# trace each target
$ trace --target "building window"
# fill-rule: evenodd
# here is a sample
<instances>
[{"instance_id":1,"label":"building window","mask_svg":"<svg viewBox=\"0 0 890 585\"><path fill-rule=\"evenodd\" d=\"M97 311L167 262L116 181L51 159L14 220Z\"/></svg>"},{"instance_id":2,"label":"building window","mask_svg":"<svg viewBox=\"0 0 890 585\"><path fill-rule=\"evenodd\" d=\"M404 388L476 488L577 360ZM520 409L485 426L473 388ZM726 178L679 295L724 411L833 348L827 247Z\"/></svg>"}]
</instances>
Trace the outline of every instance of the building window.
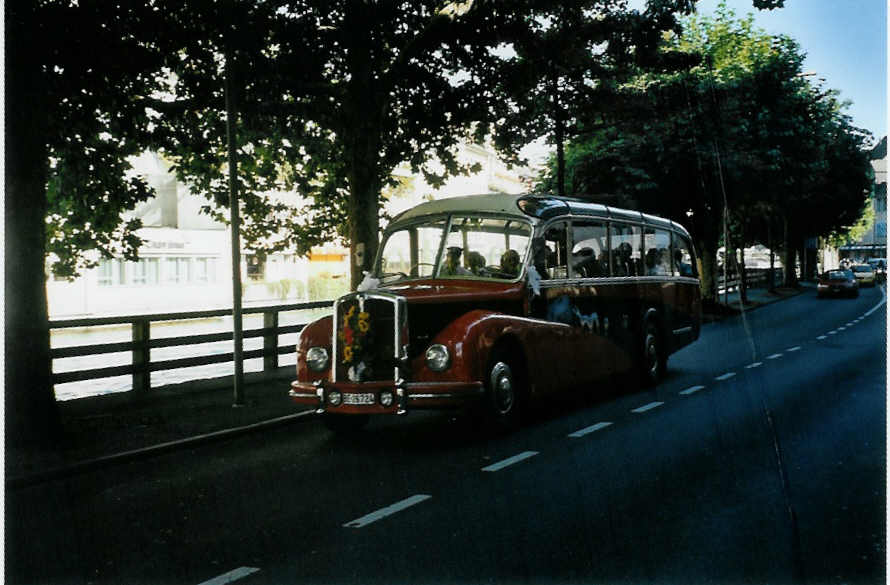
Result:
<instances>
[{"instance_id":1,"label":"building window","mask_svg":"<svg viewBox=\"0 0 890 585\"><path fill-rule=\"evenodd\" d=\"M198 283L209 283L216 282L216 258L196 258L194 265L194 281Z\"/></svg>"},{"instance_id":2,"label":"building window","mask_svg":"<svg viewBox=\"0 0 890 585\"><path fill-rule=\"evenodd\" d=\"M167 258L165 262L165 274L164 281L167 283L188 283L191 277L190 270L190 258Z\"/></svg>"},{"instance_id":3,"label":"building window","mask_svg":"<svg viewBox=\"0 0 890 585\"><path fill-rule=\"evenodd\" d=\"M264 279L266 263L265 258L257 255L246 255L246 272L247 278L251 280L260 281Z\"/></svg>"},{"instance_id":4,"label":"building window","mask_svg":"<svg viewBox=\"0 0 890 585\"><path fill-rule=\"evenodd\" d=\"M111 286L114 282L114 260L110 259L103 259L99 261L98 272L98 282L99 286Z\"/></svg>"}]
</instances>

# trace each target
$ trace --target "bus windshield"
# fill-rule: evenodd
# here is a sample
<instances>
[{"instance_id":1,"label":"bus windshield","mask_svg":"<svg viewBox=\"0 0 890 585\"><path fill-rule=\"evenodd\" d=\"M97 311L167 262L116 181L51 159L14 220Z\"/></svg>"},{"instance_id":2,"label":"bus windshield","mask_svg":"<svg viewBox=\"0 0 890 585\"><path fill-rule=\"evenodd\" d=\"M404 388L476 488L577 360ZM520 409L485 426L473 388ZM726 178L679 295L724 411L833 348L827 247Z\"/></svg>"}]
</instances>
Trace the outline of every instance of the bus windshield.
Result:
<instances>
[{"instance_id":1,"label":"bus windshield","mask_svg":"<svg viewBox=\"0 0 890 585\"><path fill-rule=\"evenodd\" d=\"M438 219L425 223L415 223L390 232L382 246L375 276L383 282L388 283L404 279L427 278L515 280L519 277L531 237L532 227L528 222L515 219L503 219L454 215L449 221Z\"/></svg>"}]
</instances>

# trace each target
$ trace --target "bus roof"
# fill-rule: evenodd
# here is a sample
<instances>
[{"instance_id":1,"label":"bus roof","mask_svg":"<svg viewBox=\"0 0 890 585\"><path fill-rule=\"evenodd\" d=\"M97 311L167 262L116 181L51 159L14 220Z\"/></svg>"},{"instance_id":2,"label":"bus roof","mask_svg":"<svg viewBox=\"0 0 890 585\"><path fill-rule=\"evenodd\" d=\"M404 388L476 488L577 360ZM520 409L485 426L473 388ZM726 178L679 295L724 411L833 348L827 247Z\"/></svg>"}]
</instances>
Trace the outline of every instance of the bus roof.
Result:
<instances>
[{"instance_id":1,"label":"bus roof","mask_svg":"<svg viewBox=\"0 0 890 585\"><path fill-rule=\"evenodd\" d=\"M431 215L445 215L455 213L487 213L543 221L556 217L566 215L594 217L605 219L621 219L668 229L672 228L688 236L687 230L681 225L667 219L639 212L605 205L582 199L560 197L544 194L515 194L491 193L448 198L422 203L400 214L393 219L393 224Z\"/></svg>"}]
</instances>

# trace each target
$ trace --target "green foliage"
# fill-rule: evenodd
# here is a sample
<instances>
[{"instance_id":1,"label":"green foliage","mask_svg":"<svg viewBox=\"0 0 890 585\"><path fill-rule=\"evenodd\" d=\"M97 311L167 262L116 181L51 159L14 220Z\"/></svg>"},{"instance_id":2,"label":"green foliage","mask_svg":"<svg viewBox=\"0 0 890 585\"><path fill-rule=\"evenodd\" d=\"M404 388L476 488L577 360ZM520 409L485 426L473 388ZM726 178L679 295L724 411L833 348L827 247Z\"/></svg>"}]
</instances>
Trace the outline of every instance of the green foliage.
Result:
<instances>
[{"instance_id":1,"label":"green foliage","mask_svg":"<svg viewBox=\"0 0 890 585\"><path fill-rule=\"evenodd\" d=\"M686 70L660 71L639 67L634 77L616 87L625 111L604 116L600 110L587 111L578 124L589 130L567 148L569 194L618 193L642 209L671 217L690 228L705 256L714 256L722 233L723 210L728 206L733 246L767 239L768 231L779 237L786 229L789 241L835 232L856 222L871 182L867 153L868 133L852 126L835 91L825 91L802 71L803 54L792 38L771 36L754 28L751 16L739 19L723 4L712 18L693 16L685 20L682 34L665 36L662 51L700 55ZM555 160L541 180L541 188L553 188L557 171Z\"/></svg>"},{"instance_id":2,"label":"green foliage","mask_svg":"<svg viewBox=\"0 0 890 585\"><path fill-rule=\"evenodd\" d=\"M474 72L496 59L487 51L494 39L491 32L502 17L475 9L454 20L437 13L440 3L432 0L405 5L305 0L299 3L265 2L238 3L223 13L214 6L181 9L178 19L188 23L184 48L169 62L171 99L154 104L163 115L159 122L166 132L164 153L175 162L178 176L210 201L206 211L224 219L228 198L225 161L224 75L228 68L236 92L239 192L245 215L244 240L253 247L270 251L291 246L304 255L314 245L337 237L368 242L371 256L375 249L379 196L387 185L395 187L391 170L404 161L435 185L446 178L425 165L430 156L437 156L448 174L470 171L455 159L456 143L481 135L485 125L475 126L485 103L483 87ZM301 208L273 201L264 194L273 190L296 190L307 199Z\"/></svg>"},{"instance_id":3,"label":"green foliage","mask_svg":"<svg viewBox=\"0 0 890 585\"><path fill-rule=\"evenodd\" d=\"M341 275L335 275L328 272L322 272L308 279L308 300L311 301L335 299L349 291L350 285L348 278Z\"/></svg>"},{"instance_id":4,"label":"green foliage","mask_svg":"<svg viewBox=\"0 0 890 585\"><path fill-rule=\"evenodd\" d=\"M691 10L691 2L681 1L650 2L644 12L628 9L624 3L593 0L547 4L536 7L515 31L511 46L515 54L505 59L495 83L499 98L495 112L500 122L495 128L494 141L498 148L517 163L516 149L544 135L556 148L560 171L564 142L598 127L605 119L620 116L626 109L622 100L616 99L616 88L631 77L641 65L658 69L671 69L686 56L678 53L657 53L661 34L677 27L676 13ZM554 191L561 191L559 177L555 177Z\"/></svg>"},{"instance_id":5,"label":"green foliage","mask_svg":"<svg viewBox=\"0 0 890 585\"><path fill-rule=\"evenodd\" d=\"M163 45L137 40L144 30L159 26L159 14L150 7L133 3L115 4L94 1L70 2L49 0L40 4L30 16L22 5L19 16L36 20L26 44L17 45L10 50L29 51L39 72L39 101L45 123L44 137L48 152L46 197L47 201L46 250L56 261L52 268L57 275L72 276L89 263L82 251L93 249L106 256L117 255L134 258L141 241L134 233L140 222L126 220L123 213L153 194L142 180L127 175L126 157L140 153L150 142L150 119L139 99L160 87L156 75L162 61ZM14 70L6 80L10 91L18 91L19 77ZM14 22L14 27L29 27L27 22Z\"/></svg>"}]
</instances>

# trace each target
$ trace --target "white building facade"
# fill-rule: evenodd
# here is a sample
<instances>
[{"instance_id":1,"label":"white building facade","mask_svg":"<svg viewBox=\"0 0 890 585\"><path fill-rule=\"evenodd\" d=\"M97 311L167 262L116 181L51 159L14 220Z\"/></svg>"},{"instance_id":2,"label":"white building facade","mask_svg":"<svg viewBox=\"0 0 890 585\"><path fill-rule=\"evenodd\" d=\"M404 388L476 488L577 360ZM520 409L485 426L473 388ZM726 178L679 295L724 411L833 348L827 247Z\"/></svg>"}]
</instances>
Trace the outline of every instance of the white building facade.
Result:
<instances>
[{"instance_id":1,"label":"white building facade","mask_svg":"<svg viewBox=\"0 0 890 585\"><path fill-rule=\"evenodd\" d=\"M145 241L135 262L118 258L98 260L98 267L87 270L75 281L48 279L49 318L179 312L232 307L231 235L227 226L200 212L204 200L191 194L169 171L169 165L154 154L146 153L134 162L134 167L157 192L157 196L134 210L133 214L144 222L138 234ZM334 298L349 288L348 249L334 243L315 248L307 259L292 253L280 253L261 257L243 249L241 257L244 306L285 303ZM494 191L516 193L528 190L529 170L510 170L491 150L479 145L464 145L459 154L460 162L480 164L481 170L476 174L451 178L437 190L403 166L393 173L404 186L390 195L383 205L390 216L426 200Z\"/></svg>"}]
</instances>

